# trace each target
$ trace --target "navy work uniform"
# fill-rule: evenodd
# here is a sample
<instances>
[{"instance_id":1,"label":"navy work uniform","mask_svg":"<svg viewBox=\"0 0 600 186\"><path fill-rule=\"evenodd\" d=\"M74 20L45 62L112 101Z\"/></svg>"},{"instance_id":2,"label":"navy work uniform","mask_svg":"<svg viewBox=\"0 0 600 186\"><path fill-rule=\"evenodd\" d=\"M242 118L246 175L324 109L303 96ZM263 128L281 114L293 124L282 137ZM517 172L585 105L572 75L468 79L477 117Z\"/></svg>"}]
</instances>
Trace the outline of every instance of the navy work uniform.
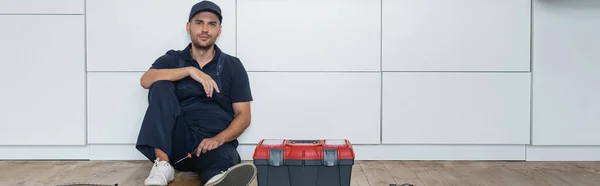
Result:
<instances>
[{"instance_id":1,"label":"navy work uniform","mask_svg":"<svg viewBox=\"0 0 600 186\"><path fill-rule=\"evenodd\" d=\"M215 45L215 57L201 69L198 62L192 58L190 51L191 47L191 42L185 49L180 51L170 50L164 55L160 57L152 64L151 69L163 69L187 67L192 66L211 76L217 83L220 93L213 90L213 96L208 98L202 84L189 77L174 82L163 80L157 81L150 86L148 97L149 104L145 114L137 141L136 148L150 160L154 162L156 158L153 148L160 148L168 155L169 159L175 161L181 159L198 146L203 139L213 137L226 129L233 120L234 114L232 104L236 102L247 102L253 100L247 73L240 60L223 52ZM234 140L206 153L194 158L185 160L173 166L180 171L196 171L204 182L241 161L237 150L238 140Z\"/></svg>"}]
</instances>

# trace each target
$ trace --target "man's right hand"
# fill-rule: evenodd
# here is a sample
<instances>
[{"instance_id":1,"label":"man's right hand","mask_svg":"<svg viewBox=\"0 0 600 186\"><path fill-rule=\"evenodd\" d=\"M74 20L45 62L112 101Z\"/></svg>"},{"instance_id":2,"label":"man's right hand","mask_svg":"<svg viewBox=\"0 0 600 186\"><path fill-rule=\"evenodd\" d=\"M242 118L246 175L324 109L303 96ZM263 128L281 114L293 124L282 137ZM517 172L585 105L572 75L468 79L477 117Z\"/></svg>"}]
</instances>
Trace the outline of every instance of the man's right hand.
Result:
<instances>
[{"instance_id":1,"label":"man's right hand","mask_svg":"<svg viewBox=\"0 0 600 186\"><path fill-rule=\"evenodd\" d=\"M203 85L207 97L212 97L213 93L213 90L219 93L220 93L220 91L217 84L210 76L196 68L192 67L188 67L189 72L188 72L191 78L199 82Z\"/></svg>"}]
</instances>

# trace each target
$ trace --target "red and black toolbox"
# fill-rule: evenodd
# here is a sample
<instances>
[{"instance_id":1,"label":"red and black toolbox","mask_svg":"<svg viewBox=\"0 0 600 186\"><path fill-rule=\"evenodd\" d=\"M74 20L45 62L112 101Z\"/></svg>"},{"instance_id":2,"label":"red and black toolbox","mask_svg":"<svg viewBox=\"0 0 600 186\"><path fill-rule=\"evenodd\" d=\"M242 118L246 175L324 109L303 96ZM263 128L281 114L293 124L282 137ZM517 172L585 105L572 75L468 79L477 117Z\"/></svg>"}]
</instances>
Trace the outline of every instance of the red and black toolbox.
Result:
<instances>
[{"instance_id":1,"label":"red and black toolbox","mask_svg":"<svg viewBox=\"0 0 600 186\"><path fill-rule=\"evenodd\" d=\"M355 156L351 145L349 141L344 139L340 140L333 139L313 140L262 139L257 145L254 154L254 163L258 169L257 180L258 186L350 186L351 174Z\"/></svg>"}]
</instances>

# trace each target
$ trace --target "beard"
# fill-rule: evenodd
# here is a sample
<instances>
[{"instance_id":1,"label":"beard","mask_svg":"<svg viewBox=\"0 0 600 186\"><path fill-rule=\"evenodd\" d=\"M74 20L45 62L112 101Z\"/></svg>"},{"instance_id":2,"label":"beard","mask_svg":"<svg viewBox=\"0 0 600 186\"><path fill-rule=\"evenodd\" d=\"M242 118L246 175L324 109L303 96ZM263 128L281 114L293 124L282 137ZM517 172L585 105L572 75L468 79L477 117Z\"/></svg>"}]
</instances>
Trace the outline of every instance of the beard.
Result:
<instances>
[{"instance_id":1,"label":"beard","mask_svg":"<svg viewBox=\"0 0 600 186\"><path fill-rule=\"evenodd\" d=\"M192 37L191 40L194 47L199 49L206 50L213 46L215 42L214 40L210 39L209 38L208 43L204 44L200 42L200 40L196 37Z\"/></svg>"}]
</instances>

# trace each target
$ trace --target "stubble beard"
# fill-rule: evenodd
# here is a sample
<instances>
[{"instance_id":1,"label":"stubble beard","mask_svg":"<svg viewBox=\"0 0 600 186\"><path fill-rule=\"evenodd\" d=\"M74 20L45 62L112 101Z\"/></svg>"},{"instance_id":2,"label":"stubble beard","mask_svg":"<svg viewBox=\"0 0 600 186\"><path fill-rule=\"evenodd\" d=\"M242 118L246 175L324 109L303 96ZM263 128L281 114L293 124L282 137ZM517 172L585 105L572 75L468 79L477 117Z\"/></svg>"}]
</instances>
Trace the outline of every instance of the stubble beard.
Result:
<instances>
[{"instance_id":1,"label":"stubble beard","mask_svg":"<svg viewBox=\"0 0 600 186\"><path fill-rule=\"evenodd\" d=\"M192 44L193 44L195 48L202 50L207 50L211 48L214 44L215 42L211 40L209 40L209 42L205 45L201 44L199 40L196 38L192 38Z\"/></svg>"}]
</instances>

